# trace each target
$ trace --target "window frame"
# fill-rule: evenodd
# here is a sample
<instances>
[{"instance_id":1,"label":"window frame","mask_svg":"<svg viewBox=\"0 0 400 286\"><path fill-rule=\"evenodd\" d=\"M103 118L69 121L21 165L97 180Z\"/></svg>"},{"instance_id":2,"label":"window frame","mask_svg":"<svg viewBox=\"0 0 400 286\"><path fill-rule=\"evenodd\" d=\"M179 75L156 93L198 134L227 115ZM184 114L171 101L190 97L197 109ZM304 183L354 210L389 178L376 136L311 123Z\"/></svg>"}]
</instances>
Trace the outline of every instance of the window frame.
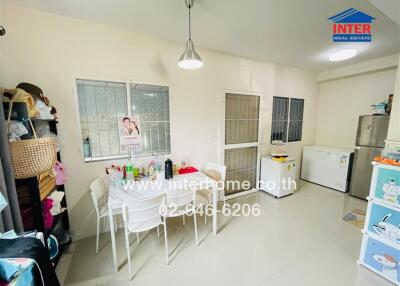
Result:
<instances>
[{"instance_id":1,"label":"window frame","mask_svg":"<svg viewBox=\"0 0 400 286\"><path fill-rule=\"evenodd\" d=\"M271 129L270 142L278 140L282 140L286 143L287 143L288 135L289 117L290 99L291 98L279 96L274 96L272 102L271 122ZM274 114L278 111L275 111L274 104L274 100L277 99L283 100L286 102L281 102L287 104L286 108L286 112L282 113L285 117L284 119L274 120ZM281 129L285 131L285 137L286 138L282 139L273 138L274 132L273 128L274 126L274 122L281 122L286 123L286 127ZM277 129L275 133L279 132L278 131Z\"/></svg>"},{"instance_id":2,"label":"window frame","mask_svg":"<svg viewBox=\"0 0 400 286\"><path fill-rule=\"evenodd\" d=\"M304 106L305 102L304 98L289 98L288 120L287 135L287 141L288 143L295 142L300 142L302 141L303 133L304 112ZM290 126L291 122L301 122L300 129L300 139L296 140L289 140L290 130ZM302 102L301 119L302 120L296 119L291 119L291 118L290 114L292 109L292 104L293 100L295 101Z\"/></svg>"},{"instance_id":3,"label":"window frame","mask_svg":"<svg viewBox=\"0 0 400 286\"><path fill-rule=\"evenodd\" d=\"M163 154L152 154L134 155L133 158L139 159L150 158L156 156L161 156L166 157L171 156L172 149L171 140L172 136L171 132L172 128L171 119L171 102L172 98L171 93L171 87L169 83L163 82L151 82L143 80L108 79L91 77L83 76L81 77L75 77L73 81L75 97L75 104L76 118L77 128L79 132L80 144L79 143L80 148L79 150L84 163L98 162L105 161L111 161L122 160L130 158L130 154L123 154L104 156L93 157L89 158L85 158L84 153L83 146L82 142L84 141L82 134L82 127L80 115L79 104L79 97L77 85L77 81L94 81L111 83L124 84L126 92L127 99L126 100L127 116L131 116L131 93L130 89L131 85L138 84L159 86L163 86L168 87L168 103L170 135L170 148L169 153Z\"/></svg>"},{"instance_id":4,"label":"window frame","mask_svg":"<svg viewBox=\"0 0 400 286\"><path fill-rule=\"evenodd\" d=\"M286 115L287 120L282 120L280 121L285 121L287 122L286 127L286 131L284 143L289 144L287 143L301 142L303 137L303 132L304 114L305 100L304 98L292 97L277 96L273 96L272 104L271 121L271 127L270 142L271 142L279 139L273 139L273 122L278 120L274 120L273 116L274 112L274 106L273 102L275 97L276 98L287 99L288 103ZM289 140L289 131L291 121L296 122L301 122L301 132L300 139L298 140ZM290 115L291 111L292 104L292 100L298 100L302 102L302 113L301 120L295 119L292 120Z\"/></svg>"}]
</instances>

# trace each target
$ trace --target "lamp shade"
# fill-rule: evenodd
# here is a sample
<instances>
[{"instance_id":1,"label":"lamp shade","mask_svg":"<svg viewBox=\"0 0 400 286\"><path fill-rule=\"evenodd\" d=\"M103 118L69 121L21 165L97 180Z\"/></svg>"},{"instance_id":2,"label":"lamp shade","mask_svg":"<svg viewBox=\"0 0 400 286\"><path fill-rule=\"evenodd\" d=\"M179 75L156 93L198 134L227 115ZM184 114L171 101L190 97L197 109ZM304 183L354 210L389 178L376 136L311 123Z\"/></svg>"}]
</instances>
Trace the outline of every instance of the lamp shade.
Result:
<instances>
[{"instance_id":1,"label":"lamp shade","mask_svg":"<svg viewBox=\"0 0 400 286\"><path fill-rule=\"evenodd\" d=\"M179 67L185 69L195 69L200 68L204 65L200 57L196 51L195 51L193 43L191 39L190 38L187 42L186 49L185 51L180 58L178 64Z\"/></svg>"},{"instance_id":2,"label":"lamp shade","mask_svg":"<svg viewBox=\"0 0 400 286\"><path fill-rule=\"evenodd\" d=\"M0 212L8 205L3 195L0 193Z\"/></svg>"}]
</instances>

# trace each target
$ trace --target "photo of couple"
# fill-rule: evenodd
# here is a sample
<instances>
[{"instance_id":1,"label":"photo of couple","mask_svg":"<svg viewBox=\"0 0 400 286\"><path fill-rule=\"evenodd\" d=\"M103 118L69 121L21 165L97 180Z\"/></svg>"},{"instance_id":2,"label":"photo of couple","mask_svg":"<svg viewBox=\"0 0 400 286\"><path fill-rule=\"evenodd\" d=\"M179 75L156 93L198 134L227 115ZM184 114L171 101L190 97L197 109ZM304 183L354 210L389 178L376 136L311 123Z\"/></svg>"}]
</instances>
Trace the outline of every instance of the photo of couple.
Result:
<instances>
[{"instance_id":1,"label":"photo of couple","mask_svg":"<svg viewBox=\"0 0 400 286\"><path fill-rule=\"evenodd\" d=\"M118 120L119 133L120 141L120 148L122 152L124 152L132 150L136 150L140 149L141 141L141 135L140 120L139 116L130 116L132 117L125 116Z\"/></svg>"},{"instance_id":2,"label":"photo of couple","mask_svg":"<svg viewBox=\"0 0 400 286\"><path fill-rule=\"evenodd\" d=\"M136 118L132 117L124 117L122 120L122 126L120 129L120 136L127 136L136 135L140 135L140 132Z\"/></svg>"}]
</instances>

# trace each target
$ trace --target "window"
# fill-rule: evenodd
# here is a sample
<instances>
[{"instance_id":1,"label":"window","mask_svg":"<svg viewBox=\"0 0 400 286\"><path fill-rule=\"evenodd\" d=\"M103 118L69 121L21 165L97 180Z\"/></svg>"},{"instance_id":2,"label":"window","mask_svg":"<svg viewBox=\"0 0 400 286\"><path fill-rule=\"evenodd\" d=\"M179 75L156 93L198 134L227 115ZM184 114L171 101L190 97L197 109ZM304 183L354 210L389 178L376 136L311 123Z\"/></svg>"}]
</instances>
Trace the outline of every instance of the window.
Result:
<instances>
[{"instance_id":1,"label":"window","mask_svg":"<svg viewBox=\"0 0 400 286\"><path fill-rule=\"evenodd\" d=\"M153 154L170 154L170 126L169 103L169 88L164 86L159 86L139 84L131 84L130 87L131 109L131 114L139 115L141 120L142 140L141 156L149 156Z\"/></svg>"},{"instance_id":2,"label":"window","mask_svg":"<svg viewBox=\"0 0 400 286\"><path fill-rule=\"evenodd\" d=\"M170 129L169 106L169 88L165 86L160 86L140 84L131 84L116 82L111 82L87 80L77 80L77 89L81 130L83 141L85 161L90 161L123 158L128 157L128 153L120 150L120 145L118 127L118 120L125 116L139 115L141 123L141 133L142 142L140 151L134 153L137 157L170 154Z\"/></svg>"},{"instance_id":3,"label":"window","mask_svg":"<svg viewBox=\"0 0 400 286\"><path fill-rule=\"evenodd\" d=\"M304 99L291 98L290 101L289 131L288 134L288 142L290 142L301 141L302 135L303 115L304 103Z\"/></svg>"},{"instance_id":4,"label":"window","mask_svg":"<svg viewBox=\"0 0 400 286\"><path fill-rule=\"evenodd\" d=\"M303 114L304 104L304 99L293 98L279 97L274 97L273 100L272 123L271 134L271 141L278 140L285 142L290 142L301 141L302 135Z\"/></svg>"},{"instance_id":5,"label":"window","mask_svg":"<svg viewBox=\"0 0 400 286\"><path fill-rule=\"evenodd\" d=\"M288 118L289 98L277 97L273 97L273 103L272 120L271 141L277 140L281 140L282 141L287 142L287 136Z\"/></svg>"}]
</instances>

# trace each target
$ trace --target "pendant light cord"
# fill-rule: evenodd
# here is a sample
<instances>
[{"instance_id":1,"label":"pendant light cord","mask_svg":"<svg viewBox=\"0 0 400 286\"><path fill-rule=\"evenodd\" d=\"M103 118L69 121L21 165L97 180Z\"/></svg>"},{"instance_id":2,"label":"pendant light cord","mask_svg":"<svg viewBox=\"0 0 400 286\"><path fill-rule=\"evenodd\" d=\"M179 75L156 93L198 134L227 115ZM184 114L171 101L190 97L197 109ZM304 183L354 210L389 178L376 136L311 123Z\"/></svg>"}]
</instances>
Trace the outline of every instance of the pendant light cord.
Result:
<instances>
[{"instance_id":1,"label":"pendant light cord","mask_svg":"<svg viewBox=\"0 0 400 286\"><path fill-rule=\"evenodd\" d=\"M191 4L188 8L189 23L189 40L191 40Z\"/></svg>"}]
</instances>

